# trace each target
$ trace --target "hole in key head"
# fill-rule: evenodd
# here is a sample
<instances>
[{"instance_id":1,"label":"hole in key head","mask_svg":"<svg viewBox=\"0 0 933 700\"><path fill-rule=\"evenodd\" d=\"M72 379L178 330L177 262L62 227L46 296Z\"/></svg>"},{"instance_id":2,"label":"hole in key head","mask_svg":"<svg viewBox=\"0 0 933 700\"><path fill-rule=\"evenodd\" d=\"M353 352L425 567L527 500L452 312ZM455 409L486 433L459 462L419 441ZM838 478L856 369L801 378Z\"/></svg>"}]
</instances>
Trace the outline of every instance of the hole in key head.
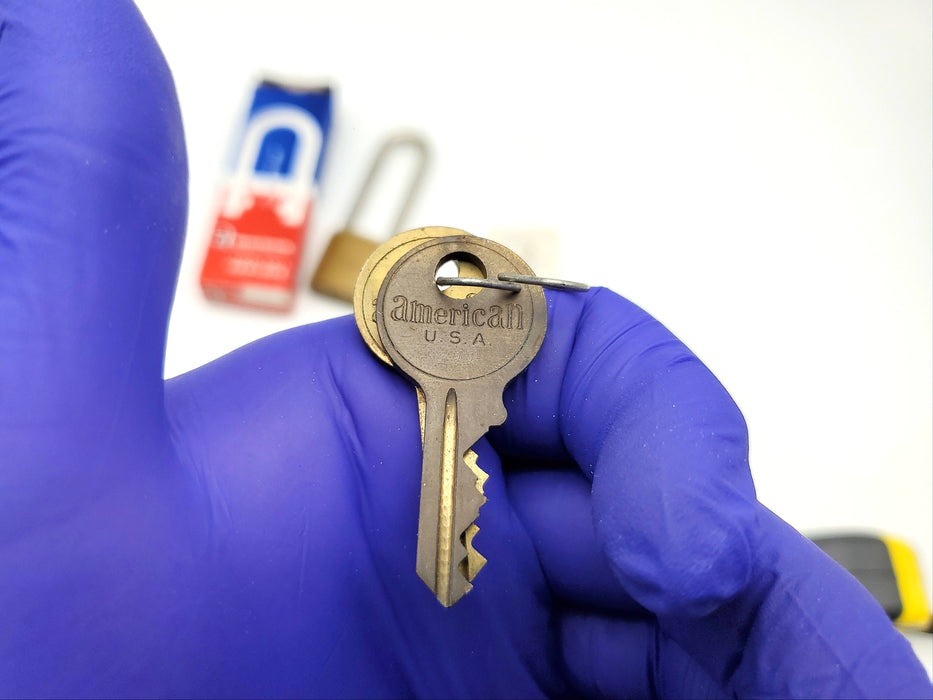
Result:
<instances>
[{"instance_id":1,"label":"hole in key head","mask_svg":"<svg viewBox=\"0 0 933 700\"><path fill-rule=\"evenodd\" d=\"M435 280L439 277L455 277L486 278L486 271L484 265L476 256L463 252L457 252L446 256L439 261L435 271ZM474 287L438 285L438 289L447 296L456 299L463 299L476 295L481 289Z\"/></svg>"}]
</instances>

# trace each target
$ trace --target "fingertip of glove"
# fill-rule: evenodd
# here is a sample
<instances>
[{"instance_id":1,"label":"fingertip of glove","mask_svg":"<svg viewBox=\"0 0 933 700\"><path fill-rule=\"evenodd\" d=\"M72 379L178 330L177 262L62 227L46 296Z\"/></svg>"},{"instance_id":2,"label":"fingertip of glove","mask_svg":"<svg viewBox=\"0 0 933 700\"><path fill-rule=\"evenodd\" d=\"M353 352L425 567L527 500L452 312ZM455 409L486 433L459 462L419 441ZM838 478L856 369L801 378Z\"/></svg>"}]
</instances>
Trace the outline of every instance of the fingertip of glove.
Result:
<instances>
[{"instance_id":1,"label":"fingertip of glove","mask_svg":"<svg viewBox=\"0 0 933 700\"><path fill-rule=\"evenodd\" d=\"M705 514L695 515L689 523L678 522L670 525L665 534L658 536L656 527L650 535L637 531L640 523L635 521L605 544L611 567L624 586L639 603L659 616L684 617L700 617L708 615L734 599L749 587L752 578L755 550L754 509L748 504L735 504L727 510L708 503Z\"/></svg>"},{"instance_id":2,"label":"fingertip of glove","mask_svg":"<svg viewBox=\"0 0 933 700\"><path fill-rule=\"evenodd\" d=\"M74 229L74 221L96 221L90 214L106 220L87 229L151 231L166 223L171 233L150 237L154 242L147 258L169 251L173 260L179 250L187 211L187 161L179 105L170 69L141 12L131 0L93 0L64 3L39 0L3 3L0 9L0 91L5 98L0 119L0 163L9 179L4 190L4 219L29 222L28 232ZM120 205L113 214L99 204L98 190L113 192L112 201ZM60 205L49 210L43 188L56 191ZM87 200L90 213L81 210Z\"/></svg>"}]
</instances>

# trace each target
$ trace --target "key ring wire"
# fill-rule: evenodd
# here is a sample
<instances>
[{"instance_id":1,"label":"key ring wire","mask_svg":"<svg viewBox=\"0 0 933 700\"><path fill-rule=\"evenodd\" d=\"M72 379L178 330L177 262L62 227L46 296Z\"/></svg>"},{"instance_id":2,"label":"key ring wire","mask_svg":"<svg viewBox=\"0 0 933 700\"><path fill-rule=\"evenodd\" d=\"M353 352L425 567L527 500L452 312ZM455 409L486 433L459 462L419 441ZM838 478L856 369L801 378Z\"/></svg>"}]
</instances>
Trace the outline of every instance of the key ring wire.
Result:
<instances>
[{"instance_id":1,"label":"key ring wire","mask_svg":"<svg viewBox=\"0 0 933 700\"><path fill-rule=\"evenodd\" d=\"M497 289L505 291L516 292L520 291L523 285L534 285L557 290L578 292L587 290L591 287L586 284L565 280L527 275L519 275L500 273L497 281L483 278L457 277L436 277L436 283L440 286L461 286Z\"/></svg>"}]
</instances>

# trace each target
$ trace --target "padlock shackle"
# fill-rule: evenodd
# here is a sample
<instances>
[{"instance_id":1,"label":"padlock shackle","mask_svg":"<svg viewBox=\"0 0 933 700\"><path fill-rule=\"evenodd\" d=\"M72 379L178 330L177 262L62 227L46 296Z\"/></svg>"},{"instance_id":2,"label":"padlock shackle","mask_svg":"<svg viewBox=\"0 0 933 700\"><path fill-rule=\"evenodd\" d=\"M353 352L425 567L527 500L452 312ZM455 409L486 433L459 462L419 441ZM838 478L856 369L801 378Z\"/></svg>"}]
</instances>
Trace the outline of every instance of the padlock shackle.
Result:
<instances>
[{"instance_id":1,"label":"padlock shackle","mask_svg":"<svg viewBox=\"0 0 933 700\"><path fill-rule=\"evenodd\" d=\"M263 109L252 117L243 136L238 159L234 170L228 181L229 192L223 211L225 217L238 218L252 206L255 195L275 196L279 201L277 212L280 218L292 226L297 225L304 220L309 199L314 191L314 172L323 147L324 135L320 125L306 112L293 105L281 105ZM255 172L255 165L266 137L276 129L287 129L295 134L295 143L291 166L286 173Z\"/></svg>"},{"instance_id":2,"label":"padlock shackle","mask_svg":"<svg viewBox=\"0 0 933 700\"><path fill-rule=\"evenodd\" d=\"M349 231L354 230L353 225L365 201L381 167L390 152L398 147L409 146L414 148L418 154L418 165L409 184L393 225L387 236L395 235L400 232L404 221L424 178L430 158L430 150L424 139L415 133L407 132L399 132L388 137L384 142L375 156L347 218L344 230Z\"/></svg>"}]
</instances>

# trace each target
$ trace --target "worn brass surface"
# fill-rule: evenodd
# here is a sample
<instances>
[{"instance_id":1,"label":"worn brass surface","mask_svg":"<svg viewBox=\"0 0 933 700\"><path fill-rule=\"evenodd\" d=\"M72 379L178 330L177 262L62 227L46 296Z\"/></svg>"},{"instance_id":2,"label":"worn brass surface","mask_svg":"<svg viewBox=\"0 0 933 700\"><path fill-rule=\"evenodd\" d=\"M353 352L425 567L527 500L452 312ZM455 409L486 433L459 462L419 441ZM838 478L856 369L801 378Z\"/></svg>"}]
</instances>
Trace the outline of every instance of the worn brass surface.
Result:
<instances>
[{"instance_id":1,"label":"worn brass surface","mask_svg":"<svg viewBox=\"0 0 933 700\"><path fill-rule=\"evenodd\" d=\"M427 239L455 235L471 235L458 229L437 226L415 229L397 235L376 248L362 266L356 281L353 295L354 317L363 340L374 354L381 360L391 366L393 363L386 353L378 334L378 329L375 318L375 307L378 293L386 274L401 256ZM416 388L422 437L424 430L424 399L420 388ZM460 268L467 274L477 274L479 270L467 264L461 264ZM472 293L468 290L459 289L454 292L455 298L465 298ZM475 465L475 453L473 459Z\"/></svg>"},{"instance_id":2,"label":"worn brass surface","mask_svg":"<svg viewBox=\"0 0 933 700\"><path fill-rule=\"evenodd\" d=\"M458 229L438 226L415 229L401 233L375 248L363 264L356 279L353 296L354 317L362 337L374 354L387 364L393 365L381 342L375 316L376 303L379 291L387 273L400 258L413 248L429 239L455 235L471 235ZM466 290L465 297L470 291Z\"/></svg>"},{"instance_id":3,"label":"worn brass surface","mask_svg":"<svg viewBox=\"0 0 933 700\"><path fill-rule=\"evenodd\" d=\"M465 299L454 299L437 288L435 273L442 261L452 258L474 260L487 278L496 279L497 274L534 274L518 256L498 244L463 234L423 241L403 254L384 277L376 303L377 334L388 357L422 389L424 396L423 462L416 571L445 607L452 605L472 588L471 581L486 561L472 548L479 508L486 501L481 489L486 477L467 458L468 449L493 425L501 424L507 415L501 397L506 384L528 365L543 341L547 323L547 308L542 288L524 286L517 292L485 288Z\"/></svg>"},{"instance_id":4,"label":"worn brass surface","mask_svg":"<svg viewBox=\"0 0 933 700\"><path fill-rule=\"evenodd\" d=\"M352 301L355 282L361 268L377 246L377 243L348 231L341 231L331 238L312 279L311 288L318 292L345 301Z\"/></svg>"},{"instance_id":5,"label":"worn brass surface","mask_svg":"<svg viewBox=\"0 0 933 700\"><path fill-rule=\"evenodd\" d=\"M471 235L458 229L437 226L420 228L399 234L376 248L362 266L356 281L353 295L354 317L364 342L377 357L387 364L393 364L379 338L375 315L375 308L379 290L389 270L408 251L429 239L455 235ZM467 561L468 581L472 579L485 564L487 560L472 547L472 538L478 530L475 526L467 541ZM488 475L478 467L476 453L470 448L463 459L477 476L477 487L481 495ZM421 437L423 445L425 418L425 401L422 389L416 386ZM457 264L460 274L471 275L482 274L479 269L464 260ZM452 288L445 293L453 298L466 298L474 294L473 290L462 288Z\"/></svg>"}]
</instances>

